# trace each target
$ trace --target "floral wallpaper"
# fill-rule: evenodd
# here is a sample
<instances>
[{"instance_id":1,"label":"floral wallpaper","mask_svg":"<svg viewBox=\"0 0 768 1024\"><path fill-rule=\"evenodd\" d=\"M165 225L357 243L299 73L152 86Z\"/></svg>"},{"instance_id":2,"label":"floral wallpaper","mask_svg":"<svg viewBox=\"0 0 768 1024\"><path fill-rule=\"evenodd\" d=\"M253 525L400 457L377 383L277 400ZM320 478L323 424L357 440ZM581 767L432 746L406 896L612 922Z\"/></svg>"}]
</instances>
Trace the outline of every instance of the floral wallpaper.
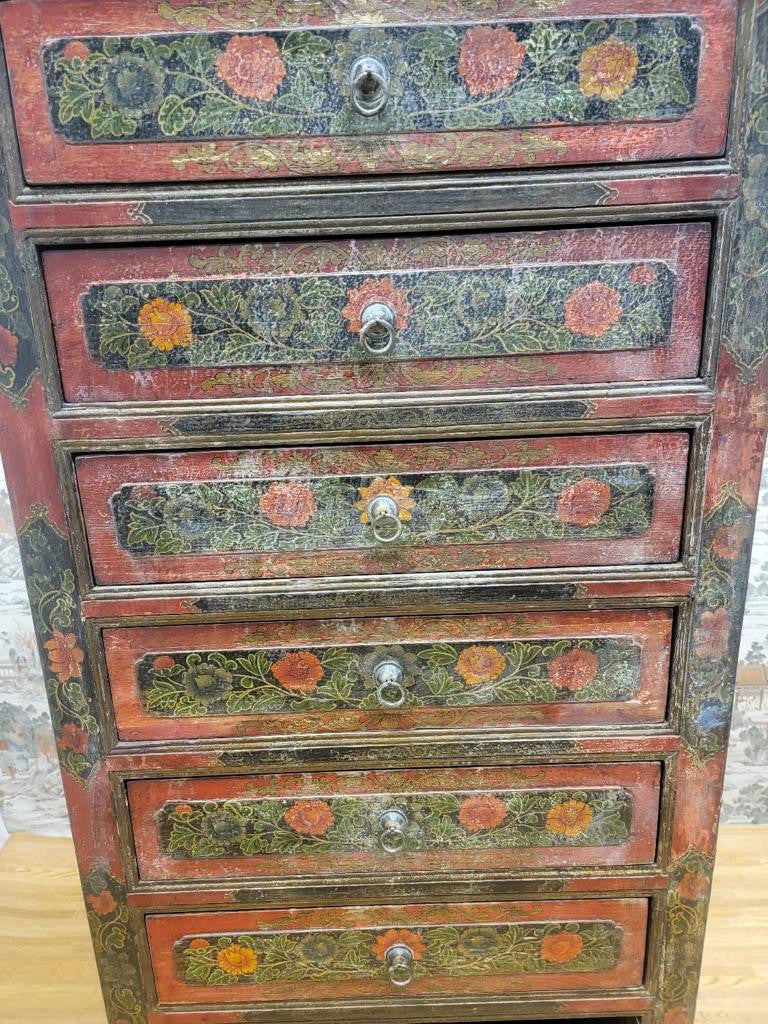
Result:
<instances>
[{"instance_id":1,"label":"floral wallpaper","mask_svg":"<svg viewBox=\"0 0 768 1024\"><path fill-rule=\"evenodd\" d=\"M30 831L51 835L65 835L69 830L52 733L14 529L5 484L0 473L0 815L10 831ZM723 807L723 821L768 823L768 458L764 467L746 615L742 640L734 716Z\"/></svg>"}]
</instances>

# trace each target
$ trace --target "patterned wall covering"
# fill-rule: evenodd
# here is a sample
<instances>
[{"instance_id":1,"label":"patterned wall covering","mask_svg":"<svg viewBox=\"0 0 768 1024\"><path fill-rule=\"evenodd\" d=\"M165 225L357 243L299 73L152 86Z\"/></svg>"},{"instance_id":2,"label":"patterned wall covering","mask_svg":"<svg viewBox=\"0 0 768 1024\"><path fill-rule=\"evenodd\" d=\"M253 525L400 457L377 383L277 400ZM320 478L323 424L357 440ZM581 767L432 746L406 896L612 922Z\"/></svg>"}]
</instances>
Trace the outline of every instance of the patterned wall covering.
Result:
<instances>
[{"instance_id":1,"label":"patterned wall covering","mask_svg":"<svg viewBox=\"0 0 768 1024\"><path fill-rule=\"evenodd\" d=\"M0 812L10 831L26 830L46 834L67 834L68 825L36 648L5 484L0 473ZM735 711L723 807L724 821L768 823L768 458L764 468L747 609L742 640Z\"/></svg>"}]
</instances>

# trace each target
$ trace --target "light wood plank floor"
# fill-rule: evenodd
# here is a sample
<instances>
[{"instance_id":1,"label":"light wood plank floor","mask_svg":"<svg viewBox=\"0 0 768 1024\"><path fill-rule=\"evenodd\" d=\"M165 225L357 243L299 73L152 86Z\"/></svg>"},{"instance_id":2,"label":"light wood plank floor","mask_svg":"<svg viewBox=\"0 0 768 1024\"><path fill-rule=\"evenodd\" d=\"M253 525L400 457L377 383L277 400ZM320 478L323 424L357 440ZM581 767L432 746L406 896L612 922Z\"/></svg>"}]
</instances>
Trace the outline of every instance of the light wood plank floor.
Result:
<instances>
[{"instance_id":1,"label":"light wood plank floor","mask_svg":"<svg viewBox=\"0 0 768 1024\"><path fill-rule=\"evenodd\" d=\"M0 854L0 1018L4 1024L104 1024L104 1016L70 840L15 834ZM721 833L697 1024L764 1024L768 1018L768 826L732 826L722 828Z\"/></svg>"}]
</instances>

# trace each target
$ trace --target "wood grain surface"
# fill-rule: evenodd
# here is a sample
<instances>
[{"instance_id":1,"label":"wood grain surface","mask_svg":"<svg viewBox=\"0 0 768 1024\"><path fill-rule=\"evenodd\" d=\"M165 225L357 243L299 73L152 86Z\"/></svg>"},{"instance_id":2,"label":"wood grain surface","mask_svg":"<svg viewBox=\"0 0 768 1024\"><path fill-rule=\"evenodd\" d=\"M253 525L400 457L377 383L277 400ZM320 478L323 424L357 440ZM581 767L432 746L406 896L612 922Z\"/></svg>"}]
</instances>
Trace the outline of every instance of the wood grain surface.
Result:
<instances>
[{"instance_id":1,"label":"wood grain surface","mask_svg":"<svg viewBox=\"0 0 768 1024\"><path fill-rule=\"evenodd\" d=\"M0 960L7 968L0 975L0 999L6 1024L104 1024L104 1015L70 840L15 834L0 854ZM765 1024L764 1002L768 984L768 831L764 826L725 826L721 831L696 1024Z\"/></svg>"}]
</instances>

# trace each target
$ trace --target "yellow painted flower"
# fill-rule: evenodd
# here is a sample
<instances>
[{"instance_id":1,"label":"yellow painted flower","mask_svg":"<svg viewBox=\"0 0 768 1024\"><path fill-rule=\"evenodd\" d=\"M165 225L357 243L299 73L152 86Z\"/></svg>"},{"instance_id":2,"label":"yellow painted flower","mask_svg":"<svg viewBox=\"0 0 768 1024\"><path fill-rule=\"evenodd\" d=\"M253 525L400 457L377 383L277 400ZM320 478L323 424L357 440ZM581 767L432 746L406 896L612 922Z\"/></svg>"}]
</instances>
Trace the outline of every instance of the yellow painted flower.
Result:
<instances>
[{"instance_id":1,"label":"yellow painted flower","mask_svg":"<svg viewBox=\"0 0 768 1024\"><path fill-rule=\"evenodd\" d=\"M410 521L412 517L412 511L416 506L416 502L410 496L414 487L401 484L398 478L391 476L387 478L378 477L368 486L359 488L360 499L354 506L361 512L360 519L363 524L369 524L368 505L371 500L382 495L392 498L398 504L399 518L403 521Z\"/></svg>"},{"instance_id":2,"label":"yellow painted flower","mask_svg":"<svg viewBox=\"0 0 768 1024\"><path fill-rule=\"evenodd\" d=\"M152 346L167 353L175 348L189 346L193 339L191 316L187 309L182 304L159 297L144 304L138 313L138 325L140 331Z\"/></svg>"},{"instance_id":3,"label":"yellow painted flower","mask_svg":"<svg viewBox=\"0 0 768 1024\"><path fill-rule=\"evenodd\" d=\"M456 671L465 681L466 685L471 686L492 682L502 674L506 665L506 659L497 649L491 646L480 645L466 648L459 656L456 666Z\"/></svg>"},{"instance_id":4,"label":"yellow painted flower","mask_svg":"<svg viewBox=\"0 0 768 1024\"><path fill-rule=\"evenodd\" d=\"M582 55L580 63L580 89L585 97L597 97L603 100L617 100L628 90L635 78L639 62L636 47L612 36L601 43L588 47Z\"/></svg>"},{"instance_id":5,"label":"yellow painted flower","mask_svg":"<svg viewBox=\"0 0 768 1024\"><path fill-rule=\"evenodd\" d=\"M552 807L547 816L547 830L552 833L570 837L581 835L591 824L593 816L593 811L590 805L582 801L569 800Z\"/></svg>"},{"instance_id":6,"label":"yellow painted flower","mask_svg":"<svg viewBox=\"0 0 768 1024\"><path fill-rule=\"evenodd\" d=\"M237 944L233 944L217 951L217 962L220 969L233 976L238 976L252 973L258 965L258 957L255 951L249 947Z\"/></svg>"}]
</instances>

